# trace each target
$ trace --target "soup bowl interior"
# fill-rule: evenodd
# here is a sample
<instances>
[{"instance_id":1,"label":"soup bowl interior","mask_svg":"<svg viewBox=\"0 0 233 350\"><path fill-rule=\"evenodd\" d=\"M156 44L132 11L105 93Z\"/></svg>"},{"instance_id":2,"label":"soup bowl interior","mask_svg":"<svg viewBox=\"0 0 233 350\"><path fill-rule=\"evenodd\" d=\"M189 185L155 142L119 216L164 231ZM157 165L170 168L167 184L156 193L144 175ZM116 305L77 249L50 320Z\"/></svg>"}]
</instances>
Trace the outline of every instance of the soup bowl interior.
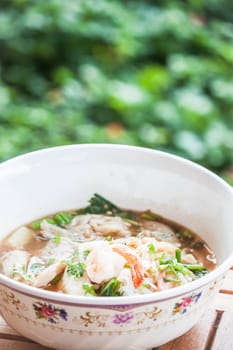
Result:
<instances>
[{"instance_id":1,"label":"soup bowl interior","mask_svg":"<svg viewBox=\"0 0 233 350\"><path fill-rule=\"evenodd\" d=\"M89 198L95 193L99 193L120 207L138 210L144 210L149 209L192 230L200 235L215 252L217 260L217 269L199 280L183 286L167 291L144 296L128 297L117 298L113 301L107 298L97 299L57 294L29 287L11 280L0 274L0 283L2 283L2 301L5 294L10 290L17 294L23 293L23 303L28 309L27 298L42 298L42 302L50 301L58 302L75 303L85 306L87 303L99 306L114 304L115 305L141 305L164 300L168 303L177 302L176 298L216 281L225 273L232 263L233 241L232 229L233 225L232 209L233 205L233 196L231 188L215 175L201 167L181 158L164 153L136 147L109 145L75 145L48 149L27 154L3 163L0 167L0 237L2 238L16 227L52 213L62 210L76 209L86 206ZM46 340L45 327L36 331L26 332L21 328L14 315L9 318L9 312L2 308L2 312L7 321L23 334L46 345L64 349L66 348L59 337L59 344ZM201 315L201 311L188 324L180 319L177 325L177 331L169 334L165 330L163 336L157 343L151 334L149 343L143 334L141 343L151 346L159 345L184 332L194 324ZM97 341L94 336L87 341L87 336L84 331L80 336L80 344L88 344L89 349L94 348ZM129 334L121 336L122 340L121 346L131 346ZM73 345L69 344L69 349L87 349L84 345ZM93 320L91 332L100 331L100 327ZM117 349L105 339L105 349ZM166 312L161 319L168 321L172 313ZM72 325L72 329L81 332L77 323ZM132 349L141 349L139 338L139 348L135 345ZM114 327L123 326L115 322ZM119 335L119 328L115 336Z\"/></svg>"}]
</instances>

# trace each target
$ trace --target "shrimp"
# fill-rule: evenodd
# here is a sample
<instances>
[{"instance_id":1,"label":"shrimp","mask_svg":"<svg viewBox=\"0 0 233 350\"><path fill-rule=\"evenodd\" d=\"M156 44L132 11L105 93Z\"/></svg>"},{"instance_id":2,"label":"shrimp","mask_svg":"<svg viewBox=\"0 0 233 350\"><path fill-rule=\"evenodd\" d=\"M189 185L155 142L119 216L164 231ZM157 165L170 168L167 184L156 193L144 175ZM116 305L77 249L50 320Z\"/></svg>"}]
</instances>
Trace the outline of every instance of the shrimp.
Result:
<instances>
[{"instance_id":1,"label":"shrimp","mask_svg":"<svg viewBox=\"0 0 233 350\"><path fill-rule=\"evenodd\" d=\"M101 248L99 244L94 248L88 256L86 260L86 272L90 280L95 283L100 284L118 276L126 262L125 258L121 256L112 250L110 246L103 244Z\"/></svg>"},{"instance_id":2,"label":"shrimp","mask_svg":"<svg viewBox=\"0 0 233 350\"><path fill-rule=\"evenodd\" d=\"M144 275L143 267L139 257L138 256L133 250L125 245L119 245L113 245L112 248L113 251L124 257L129 264L130 266L133 283L135 288L138 288L142 283Z\"/></svg>"}]
</instances>

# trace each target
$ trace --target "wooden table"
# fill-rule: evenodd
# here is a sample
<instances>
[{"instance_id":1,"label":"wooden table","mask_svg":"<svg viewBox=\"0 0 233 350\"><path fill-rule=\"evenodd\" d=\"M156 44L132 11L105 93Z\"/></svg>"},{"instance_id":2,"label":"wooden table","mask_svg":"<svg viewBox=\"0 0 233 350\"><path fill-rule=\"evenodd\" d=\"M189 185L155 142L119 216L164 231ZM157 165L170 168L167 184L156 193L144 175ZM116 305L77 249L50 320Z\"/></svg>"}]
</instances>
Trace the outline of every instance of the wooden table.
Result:
<instances>
[{"instance_id":1,"label":"wooden table","mask_svg":"<svg viewBox=\"0 0 233 350\"><path fill-rule=\"evenodd\" d=\"M200 322L184 335L171 342L159 347L159 350L233 350L233 267L229 272L223 284L222 288L215 299L212 307L201 320ZM7 325L4 320L0 316L0 350L44 350L49 349L27 339L20 335Z\"/></svg>"}]
</instances>

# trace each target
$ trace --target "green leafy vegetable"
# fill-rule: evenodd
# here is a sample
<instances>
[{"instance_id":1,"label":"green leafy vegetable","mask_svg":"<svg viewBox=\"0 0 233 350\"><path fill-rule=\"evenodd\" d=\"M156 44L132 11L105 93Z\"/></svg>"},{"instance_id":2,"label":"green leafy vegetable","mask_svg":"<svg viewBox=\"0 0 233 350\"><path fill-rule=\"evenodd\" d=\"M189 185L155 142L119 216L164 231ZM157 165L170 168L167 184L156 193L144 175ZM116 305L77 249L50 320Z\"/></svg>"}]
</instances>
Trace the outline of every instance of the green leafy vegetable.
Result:
<instances>
[{"instance_id":1,"label":"green leafy vegetable","mask_svg":"<svg viewBox=\"0 0 233 350\"><path fill-rule=\"evenodd\" d=\"M75 277L73 278L78 279L83 276L83 274L85 270L85 264L80 262L76 263L69 262L68 264L67 262L67 274L70 276Z\"/></svg>"},{"instance_id":2,"label":"green leafy vegetable","mask_svg":"<svg viewBox=\"0 0 233 350\"><path fill-rule=\"evenodd\" d=\"M134 216L132 212L128 211L121 210L121 209L107 199L96 193L91 198L89 201L89 206L79 211L80 214L84 214L88 213L93 214L107 214L115 216L119 216L126 219L133 220Z\"/></svg>"},{"instance_id":3,"label":"green leafy vegetable","mask_svg":"<svg viewBox=\"0 0 233 350\"><path fill-rule=\"evenodd\" d=\"M89 201L89 206L83 209L84 214L85 213L98 214L104 214L108 212L110 212L115 213L119 211L119 209L116 205L112 203L108 200L100 195L96 193L91 198Z\"/></svg>"},{"instance_id":4,"label":"green leafy vegetable","mask_svg":"<svg viewBox=\"0 0 233 350\"><path fill-rule=\"evenodd\" d=\"M120 285L120 281L115 278L113 278L104 285L101 288L99 294L101 296L119 296L123 294L118 290Z\"/></svg>"},{"instance_id":5,"label":"green leafy vegetable","mask_svg":"<svg viewBox=\"0 0 233 350\"><path fill-rule=\"evenodd\" d=\"M85 294L89 294L94 296L98 296L97 295L94 289L94 286L90 284L84 283L82 286L83 290L85 290Z\"/></svg>"}]
</instances>

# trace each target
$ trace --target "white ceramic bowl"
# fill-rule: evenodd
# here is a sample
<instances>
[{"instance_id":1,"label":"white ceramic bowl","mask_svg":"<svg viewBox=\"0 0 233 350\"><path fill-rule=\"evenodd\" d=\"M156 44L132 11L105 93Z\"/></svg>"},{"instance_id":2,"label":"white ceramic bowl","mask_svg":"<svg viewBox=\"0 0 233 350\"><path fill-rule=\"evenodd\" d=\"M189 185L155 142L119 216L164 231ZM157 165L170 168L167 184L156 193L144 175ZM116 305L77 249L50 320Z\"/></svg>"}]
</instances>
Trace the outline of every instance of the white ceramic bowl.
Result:
<instances>
[{"instance_id":1,"label":"white ceramic bowl","mask_svg":"<svg viewBox=\"0 0 233 350\"><path fill-rule=\"evenodd\" d=\"M152 294L128 297L102 297L98 298L74 296L37 289L14 281L0 274L0 309L5 320L20 333L44 345L62 350L83 349L145 349L160 345L184 333L194 325L209 306L219 288L224 274L233 263L233 190L218 177L201 167L181 158L161 152L136 147L112 145L75 145L47 149L27 154L8 161L0 165L0 233L2 238L15 227L56 211L83 207L95 191L122 207L140 210L150 209L195 231L211 246L217 256L218 266L215 270L204 277L192 283L169 290Z\"/></svg>"}]
</instances>

